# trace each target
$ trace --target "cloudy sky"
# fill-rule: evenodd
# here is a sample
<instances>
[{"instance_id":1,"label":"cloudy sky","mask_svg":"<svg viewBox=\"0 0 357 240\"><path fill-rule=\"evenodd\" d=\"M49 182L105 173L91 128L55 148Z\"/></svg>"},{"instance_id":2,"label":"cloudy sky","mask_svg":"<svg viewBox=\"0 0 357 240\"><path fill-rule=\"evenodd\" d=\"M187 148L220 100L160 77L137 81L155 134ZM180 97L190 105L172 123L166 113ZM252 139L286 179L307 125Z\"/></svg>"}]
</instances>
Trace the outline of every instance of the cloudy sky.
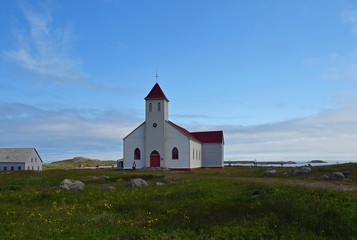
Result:
<instances>
[{"instance_id":1,"label":"cloudy sky","mask_svg":"<svg viewBox=\"0 0 357 240\"><path fill-rule=\"evenodd\" d=\"M353 0L222 0L134 0L93 0L61 1L29 0L23 1L3 0L0 9L0 147L36 147L45 162L81 156L103 159L118 159L122 157L122 139L144 120L144 98L155 83L156 69L160 77L158 81L170 101L169 110L170 120L192 131L223 130L225 135L225 160L289 160L302 161L316 159L332 161L357 161L357 1Z\"/></svg>"}]
</instances>

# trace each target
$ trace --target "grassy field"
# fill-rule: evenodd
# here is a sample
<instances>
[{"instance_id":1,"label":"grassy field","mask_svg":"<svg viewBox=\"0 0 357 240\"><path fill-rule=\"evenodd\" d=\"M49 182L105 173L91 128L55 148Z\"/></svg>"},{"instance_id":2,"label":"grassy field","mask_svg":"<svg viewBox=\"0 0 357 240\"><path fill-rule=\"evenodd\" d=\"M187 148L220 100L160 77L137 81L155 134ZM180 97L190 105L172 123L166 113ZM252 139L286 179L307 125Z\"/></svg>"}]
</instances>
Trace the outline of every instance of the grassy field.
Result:
<instances>
[{"instance_id":1,"label":"grassy field","mask_svg":"<svg viewBox=\"0 0 357 240\"><path fill-rule=\"evenodd\" d=\"M0 172L0 239L7 239L357 239L357 191L340 191L338 186L357 186L357 164L346 164L334 166L315 167L311 174L302 176L284 175L289 169L279 167L277 175L265 175L266 168L233 167L222 169L202 169L190 172L170 171L149 171L75 170L48 170L40 172ZM84 192L68 192L60 190L59 185L64 178L80 180L86 184ZM334 182L323 180L317 180L320 176L337 171L351 170L354 174L352 179ZM142 188L128 188L128 180L138 177L149 181L149 186ZM101 190L105 186L112 186L117 189L107 191ZM156 186L155 182L165 182L165 186ZM317 185L308 185L317 182L321 183ZM325 184L331 187L321 188Z\"/></svg>"}]
</instances>

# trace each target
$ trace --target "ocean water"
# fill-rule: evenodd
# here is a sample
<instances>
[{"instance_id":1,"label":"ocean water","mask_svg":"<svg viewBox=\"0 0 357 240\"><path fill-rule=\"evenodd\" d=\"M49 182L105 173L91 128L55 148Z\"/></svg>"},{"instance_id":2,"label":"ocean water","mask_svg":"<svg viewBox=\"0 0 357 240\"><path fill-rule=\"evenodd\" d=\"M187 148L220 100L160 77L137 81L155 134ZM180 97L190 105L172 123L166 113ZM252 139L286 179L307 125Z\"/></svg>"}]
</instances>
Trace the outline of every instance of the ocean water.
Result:
<instances>
[{"instance_id":1,"label":"ocean water","mask_svg":"<svg viewBox=\"0 0 357 240\"><path fill-rule=\"evenodd\" d=\"M347 163L351 163L351 161L327 161L324 163L311 163L308 161L306 162L302 161L300 162L298 161L294 163L287 163L283 164L279 163L275 163L259 162L257 161L256 163L258 167L275 167L273 168L280 167L299 167L306 166L309 164L312 166L319 166L330 165ZM248 163L231 163L231 166L239 166L254 167L254 164L250 162ZM229 165L229 161L228 161L224 163L224 166L228 167Z\"/></svg>"}]
</instances>

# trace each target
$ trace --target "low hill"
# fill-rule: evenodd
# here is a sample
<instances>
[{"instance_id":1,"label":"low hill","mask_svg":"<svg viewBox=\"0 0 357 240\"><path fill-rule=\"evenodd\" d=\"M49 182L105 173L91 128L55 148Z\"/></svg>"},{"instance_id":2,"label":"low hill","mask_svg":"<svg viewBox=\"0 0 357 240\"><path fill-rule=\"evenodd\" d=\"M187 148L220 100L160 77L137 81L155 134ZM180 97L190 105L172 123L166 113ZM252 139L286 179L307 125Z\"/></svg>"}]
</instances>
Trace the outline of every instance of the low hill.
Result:
<instances>
[{"instance_id":1,"label":"low hill","mask_svg":"<svg viewBox=\"0 0 357 240\"><path fill-rule=\"evenodd\" d=\"M99 167L116 165L116 161L114 160L103 160L93 159L85 157L73 157L75 158L57 161L43 165L44 169L68 169L79 168L94 167L101 166Z\"/></svg>"}]
</instances>

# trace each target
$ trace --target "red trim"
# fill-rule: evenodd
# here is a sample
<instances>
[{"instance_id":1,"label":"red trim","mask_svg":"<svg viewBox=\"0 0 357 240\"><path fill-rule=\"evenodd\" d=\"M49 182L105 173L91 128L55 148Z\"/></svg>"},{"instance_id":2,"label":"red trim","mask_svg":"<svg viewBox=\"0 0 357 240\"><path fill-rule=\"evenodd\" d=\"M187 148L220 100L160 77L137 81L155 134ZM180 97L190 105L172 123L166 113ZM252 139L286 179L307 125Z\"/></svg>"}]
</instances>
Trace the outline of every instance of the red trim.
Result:
<instances>
[{"instance_id":1,"label":"red trim","mask_svg":"<svg viewBox=\"0 0 357 240\"><path fill-rule=\"evenodd\" d=\"M200 169L202 168L198 167L196 168L169 168L170 170L183 171L191 171Z\"/></svg>"}]
</instances>

